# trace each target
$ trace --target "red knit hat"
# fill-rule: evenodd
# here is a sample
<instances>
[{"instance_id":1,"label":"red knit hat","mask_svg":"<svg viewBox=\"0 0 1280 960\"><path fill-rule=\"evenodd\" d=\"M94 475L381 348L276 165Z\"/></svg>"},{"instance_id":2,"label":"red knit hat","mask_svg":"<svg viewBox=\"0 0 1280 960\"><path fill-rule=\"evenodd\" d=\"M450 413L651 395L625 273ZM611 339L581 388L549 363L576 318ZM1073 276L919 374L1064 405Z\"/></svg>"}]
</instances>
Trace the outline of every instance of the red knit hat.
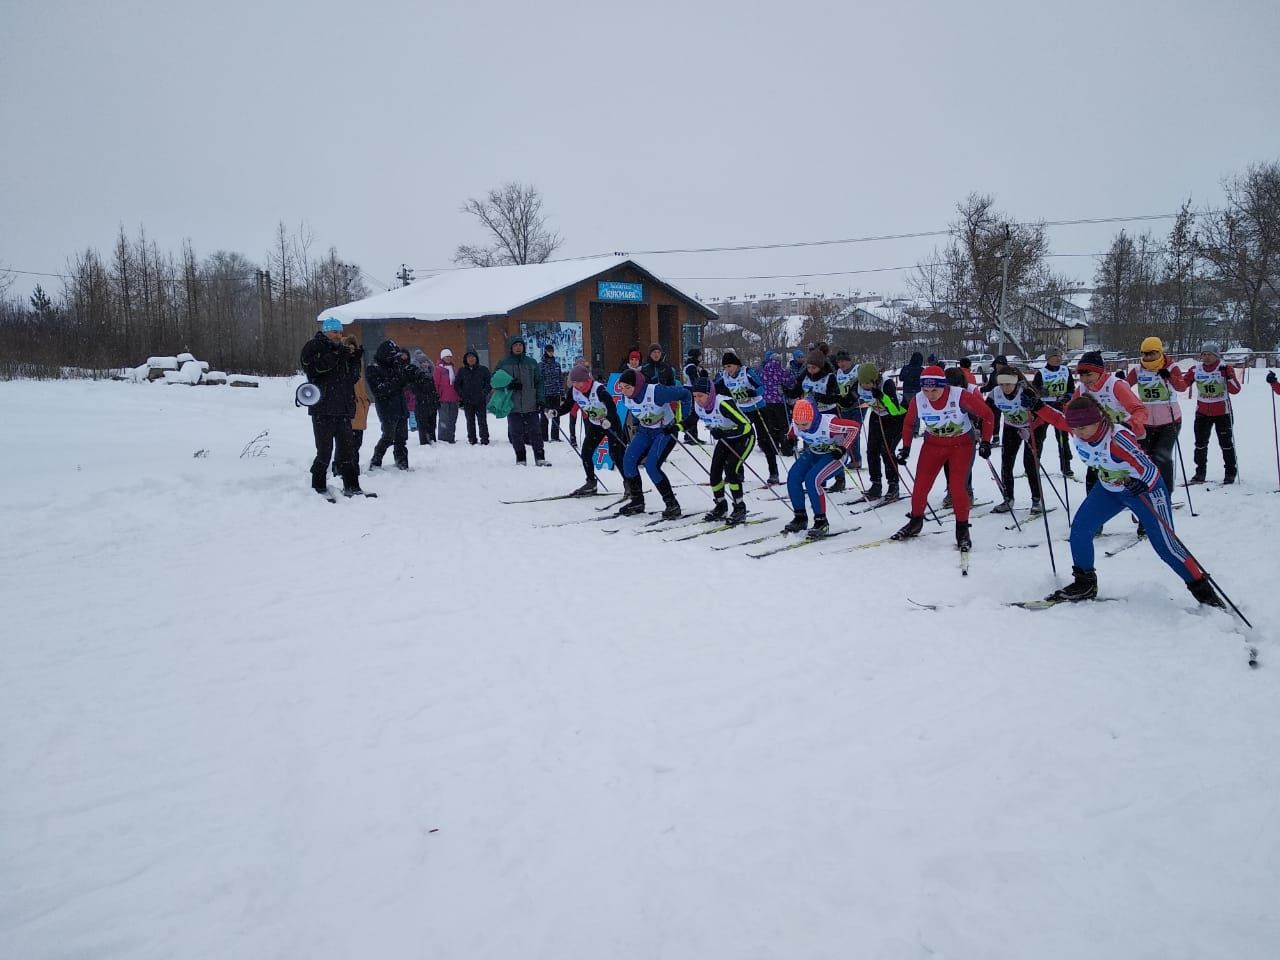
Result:
<instances>
[{"instance_id":1,"label":"red knit hat","mask_svg":"<svg viewBox=\"0 0 1280 960\"><path fill-rule=\"evenodd\" d=\"M948 385L946 379L946 374L942 367L937 365L931 365L926 367L921 371L920 378L920 383L922 387L933 387L944 388ZM934 381L928 383L925 381Z\"/></svg>"}]
</instances>

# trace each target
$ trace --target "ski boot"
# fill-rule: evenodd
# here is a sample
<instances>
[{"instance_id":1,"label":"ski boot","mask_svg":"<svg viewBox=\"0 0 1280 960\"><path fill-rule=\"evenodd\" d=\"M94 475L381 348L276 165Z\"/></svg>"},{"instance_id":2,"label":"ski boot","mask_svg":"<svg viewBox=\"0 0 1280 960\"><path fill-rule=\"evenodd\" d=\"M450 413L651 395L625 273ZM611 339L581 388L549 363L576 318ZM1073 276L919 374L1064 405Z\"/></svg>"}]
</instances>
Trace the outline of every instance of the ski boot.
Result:
<instances>
[{"instance_id":1,"label":"ski boot","mask_svg":"<svg viewBox=\"0 0 1280 960\"><path fill-rule=\"evenodd\" d=\"M1013 506L1013 502L1011 499L1007 499L992 509L992 514L1003 514L1012 512Z\"/></svg>"},{"instance_id":2,"label":"ski boot","mask_svg":"<svg viewBox=\"0 0 1280 960\"><path fill-rule=\"evenodd\" d=\"M1029 516L1038 514L1044 512L1044 506L1042 501L1038 498L1033 498L1030 507Z\"/></svg>"},{"instance_id":3,"label":"ski boot","mask_svg":"<svg viewBox=\"0 0 1280 960\"><path fill-rule=\"evenodd\" d=\"M1187 584L1187 588L1199 603L1205 605L1221 609L1225 607L1224 603L1209 580L1207 576L1203 576L1199 579Z\"/></svg>"},{"instance_id":4,"label":"ski boot","mask_svg":"<svg viewBox=\"0 0 1280 960\"><path fill-rule=\"evenodd\" d=\"M716 499L712 510L703 515L703 520L709 522L720 520L728 516L728 503L723 499Z\"/></svg>"},{"instance_id":5,"label":"ski boot","mask_svg":"<svg viewBox=\"0 0 1280 960\"><path fill-rule=\"evenodd\" d=\"M957 521L955 533L957 547L962 552L969 552L972 548L972 543L970 535L970 526L969 522Z\"/></svg>"},{"instance_id":6,"label":"ski boot","mask_svg":"<svg viewBox=\"0 0 1280 960\"><path fill-rule=\"evenodd\" d=\"M1045 599L1062 602L1077 602L1097 598L1097 581L1096 570L1073 567L1073 583L1056 591Z\"/></svg>"},{"instance_id":7,"label":"ski boot","mask_svg":"<svg viewBox=\"0 0 1280 960\"><path fill-rule=\"evenodd\" d=\"M846 488L846 477L843 468L835 477L834 481L828 489L829 494L845 492Z\"/></svg>"},{"instance_id":8,"label":"ski boot","mask_svg":"<svg viewBox=\"0 0 1280 960\"><path fill-rule=\"evenodd\" d=\"M897 541L901 541L919 536L923 528L924 519L923 515L914 515L908 514L908 523L892 535L890 539Z\"/></svg>"},{"instance_id":9,"label":"ski boot","mask_svg":"<svg viewBox=\"0 0 1280 960\"><path fill-rule=\"evenodd\" d=\"M1237 473L1234 471L1230 471L1225 474L1223 482L1224 485L1231 485L1235 483L1237 478Z\"/></svg>"},{"instance_id":10,"label":"ski boot","mask_svg":"<svg viewBox=\"0 0 1280 960\"><path fill-rule=\"evenodd\" d=\"M891 481L888 485L883 499L886 502L893 502L901 499L901 495L897 481Z\"/></svg>"},{"instance_id":11,"label":"ski boot","mask_svg":"<svg viewBox=\"0 0 1280 960\"><path fill-rule=\"evenodd\" d=\"M672 490L669 480L664 477L661 482L657 485L657 489L663 500L665 506L661 516L665 520L673 520L682 517L682 510Z\"/></svg>"},{"instance_id":12,"label":"ski boot","mask_svg":"<svg viewBox=\"0 0 1280 960\"><path fill-rule=\"evenodd\" d=\"M821 539L827 536L829 532L829 524L825 514L815 514L812 528L806 533L806 538L810 540L816 540Z\"/></svg>"},{"instance_id":13,"label":"ski boot","mask_svg":"<svg viewBox=\"0 0 1280 960\"><path fill-rule=\"evenodd\" d=\"M873 481L866 491L865 498L868 501L881 499L884 495L880 481Z\"/></svg>"},{"instance_id":14,"label":"ski boot","mask_svg":"<svg viewBox=\"0 0 1280 960\"><path fill-rule=\"evenodd\" d=\"M735 501L731 512L726 522L731 525L737 525L743 523L747 516L747 508L742 500Z\"/></svg>"},{"instance_id":15,"label":"ski boot","mask_svg":"<svg viewBox=\"0 0 1280 960\"><path fill-rule=\"evenodd\" d=\"M549 467L551 466L550 462L540 457L535 459L535 466L542 467Z\"/></svg>"},{"instance_id":16,"label":"ski boot","mask_svg":"<svg viewBox=\"0 0 1280 960\"><path fill-rule=\"evenodd\" d=\"M568 495L571 497L576 497L591 496L596 494L598 490L598 485L595 477L591 477L578 488L577 488Z\"/></svg>"},{"instance_id":17,"label":"ski boot","mask_svg":"<svg viewBox=\"0 0 1280 960\"><path fill-rule=\"evenodd\" d=\"M642 514L645 509L644 497L641 478L637 476L633 478L624 478L624 486L631 499L618 510L619 515L628 516Z\"/></svg>"},{"instance_id":18,"label":"ski boot","mask_svg":"<svg viewBox=\"0 0 1280 960\"><path fill-rule=\"evenodd\" d=\"M795 511L793 519L784 526L783 533L795 533L805 530L808 526L808 520L807 513L803 511Z\"/></svg>"},{"instance_id":19,"label":"ski boot","mask_svg":"<svg viewBox=\"0 0 1280 960\"><path fill-rule=\"evenodd\" d=\"M781 484L781 480L776 470L770 473L766 481L766 486L773 486Z\"/></svg>"},{"instance_id":20,"label":"ski boot","mask_svg":"<svg viewBox=\"0 0 1280 960\"><path fill-rule=\"evenodd\" d=\"M950 509L952 506L952 500L951 496L948 492L943 499L942 505L943 509Z\"/></svg>"}]
</instances>

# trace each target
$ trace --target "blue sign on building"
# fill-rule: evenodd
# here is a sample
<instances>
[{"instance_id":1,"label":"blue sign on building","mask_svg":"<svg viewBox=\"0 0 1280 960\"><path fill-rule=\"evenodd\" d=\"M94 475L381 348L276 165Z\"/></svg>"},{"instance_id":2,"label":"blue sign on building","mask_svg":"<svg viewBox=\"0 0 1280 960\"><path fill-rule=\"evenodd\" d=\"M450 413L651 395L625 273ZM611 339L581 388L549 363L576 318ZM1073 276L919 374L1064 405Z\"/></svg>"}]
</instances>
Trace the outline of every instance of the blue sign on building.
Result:
<instances>
[{"instance_id":1,"label":"blue sign on building","mask_svg":"<svg viewBox=\"0 0 1280 960\"><path fill-rule=\"evenodd\" d=\"M598 300L605 301L644 302L644 290L642 284L610 281L598 281Z\"/></svg>"}]
</instances>

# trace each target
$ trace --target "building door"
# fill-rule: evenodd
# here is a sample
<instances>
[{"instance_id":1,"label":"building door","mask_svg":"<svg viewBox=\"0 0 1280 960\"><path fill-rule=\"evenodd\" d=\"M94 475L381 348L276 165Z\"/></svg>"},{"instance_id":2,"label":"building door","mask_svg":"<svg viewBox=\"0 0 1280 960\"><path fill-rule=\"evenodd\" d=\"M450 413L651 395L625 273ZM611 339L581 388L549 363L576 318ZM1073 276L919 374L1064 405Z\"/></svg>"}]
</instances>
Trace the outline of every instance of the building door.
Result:
<instances>
[{"instance_id":1,"label":"building door","mask_svg":"<svg viewBox=\"0 0 1280 960\"><path fill-rule=\"evenodd\" d=\"M606 373L615 370L624 363L628 352L639 345L639 306L634 304L593 302L591 306L592 316L592 340L593 362L598 354L600 366ZM595 320L598 307L603 336L597 345Z\"/></svg>"},{"instance_id":2,"label":"building door","mask_svg":"<svg viewBox=\"0 0 1280 960\"><path fill-rule=\"evenodd\" d=\"M678 307L670 305L657 305L658 323L658 341L665 352L667 362L678 368L681 366L680 359L680 344L673 339L677 327Z\"/></svg>"}]
</instances>

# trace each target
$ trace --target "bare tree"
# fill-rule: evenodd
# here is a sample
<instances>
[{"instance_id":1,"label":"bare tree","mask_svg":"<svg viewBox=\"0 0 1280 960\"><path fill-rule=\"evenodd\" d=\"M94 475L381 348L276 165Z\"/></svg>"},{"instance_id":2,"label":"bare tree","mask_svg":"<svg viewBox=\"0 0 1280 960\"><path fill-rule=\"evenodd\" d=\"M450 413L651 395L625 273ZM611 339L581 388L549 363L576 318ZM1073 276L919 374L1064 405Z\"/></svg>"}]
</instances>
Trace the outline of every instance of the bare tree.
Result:
<instances>
[{"instance_id":1,"label":"bare tree","mask_svg":"<svg viewBox=\"0 0 1280 960\"><path fill-rule=\"evenodd\" d=\"M1280 329L1280 162L1250 166L1245 174L1229 177L1224 184L1227 201L1224 212L1208 217L1196 244L1197 252L1207 261L1227 300L1235 305L1241 333L1255 350L1275 347Z\"/></svg>"},{"instance_id":2,"label":"bare tree","mask_svg":"<svg viewBox=\"0 0 1280 960\"><path fill-rule=\"evenodd\" d=\"M538 189L531 185L510 182L498 188L491 189L484 199L469 198L460 210L476 217L486 230L490 241L487 245L458 245L453 258L454 262L484 267L499 265L543 263L563 242L559 234L548 228L546 216L542 213L543 201Z\"/></svg>"},{"instance_id":3,"label":"bare tree","mask_svg":"<svg viewBox=\"0 0 1280 960\"><path fill-rule=\"evenodd\" d=\"M1134 240L1123 229L1114 239L1110 248L1099 261L1094 281L1093 313L1105 343L1114 348L1133 347L1142 337L1158 331L1159 323L1154 307L1158 276L1158 257L1151 237L1146 233Z\"/></svg>"}]
</instances>

